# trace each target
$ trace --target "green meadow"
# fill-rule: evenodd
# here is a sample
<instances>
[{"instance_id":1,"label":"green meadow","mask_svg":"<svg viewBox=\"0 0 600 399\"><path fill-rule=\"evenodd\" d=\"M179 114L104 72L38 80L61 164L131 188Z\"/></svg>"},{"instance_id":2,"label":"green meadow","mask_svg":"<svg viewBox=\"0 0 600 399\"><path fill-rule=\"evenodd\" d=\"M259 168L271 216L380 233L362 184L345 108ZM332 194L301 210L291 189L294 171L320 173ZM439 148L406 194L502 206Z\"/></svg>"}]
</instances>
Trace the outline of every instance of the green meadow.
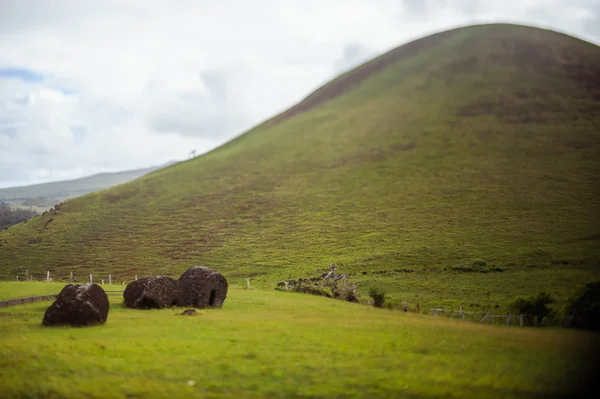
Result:
<instances>
[{"instance_id":1,"label":"green meadow","mask_svg":"<svg viewBox=\"0 0 600 399\"><path fill-rule=\"evenodd\" d=\"M223 309L200 310L198 316L177 316L182 309L134 310L121 307L121 295L110 295L110 311L106 325L85 328L41 327L41 320L49 301L0 309L0 390L2 398L164 398L168 397L245 398L307 397L316 398L438 398L499 398L560 397L574 392L576 378L581 371L583 355L594 336L583 332L554 329L491 326L382 309L309 295L271 291L231 289ZM23 296L16 283L0 283L0 298ZM49 284L58 291L63 285ZM47 292L48 285L41 287L39 292Z\"/></svg>"}]
</instances>

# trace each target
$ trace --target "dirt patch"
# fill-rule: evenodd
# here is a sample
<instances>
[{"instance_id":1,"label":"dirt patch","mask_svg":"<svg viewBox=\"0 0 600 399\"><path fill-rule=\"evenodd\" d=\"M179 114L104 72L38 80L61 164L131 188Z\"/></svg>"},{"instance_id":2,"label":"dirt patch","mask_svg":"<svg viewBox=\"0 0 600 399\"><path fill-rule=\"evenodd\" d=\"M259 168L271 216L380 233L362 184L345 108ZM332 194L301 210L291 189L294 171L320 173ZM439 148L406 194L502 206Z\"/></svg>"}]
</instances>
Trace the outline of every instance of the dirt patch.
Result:
<instances>
[{"instance_id":1,"label":"dirt patch","mask_svg":"<svg viewBox=\"0 0 600 399\"><path fill-rule=\"evenodd\" d=\"M118 202L126 200L134 196L139 193L139 188L136 186L131 186L131 185L126 188L122 188L118 191L111 190L105 194L105 198L110 204L114 204Z\"/></svg>"},{"instance_id":2,"label":"dirt patch","mask_svg":"<svg viewBox=\"0 0 600 399\"><path fill-rule=\"evenodd\" d=\"M460 117L494 116L508 123L544 123L550 120L554 120L562 114L567 114L570 110L565 110L559 102L554 102L546 97L545 102L529 101L520 100L527 94L520 92L520 97L507 95L494 98L481 98L477 101L466 105L460 108L456 115Z\"/></svg>"},{"instance_id":3,"label":"dirt patch","mask_svg":"<svg viewBox=\"0 0 600 399\"><path fill-rule=\"evenodd\" d=\"M414 149L417 145L413 142L402 144L395 144L387 148L375 147L362 151L356 152L345 157L343 157L333 164L333 168L353 164L359 164L383 161L392 157L402 152Z\"/></svg>"}]
</instances>

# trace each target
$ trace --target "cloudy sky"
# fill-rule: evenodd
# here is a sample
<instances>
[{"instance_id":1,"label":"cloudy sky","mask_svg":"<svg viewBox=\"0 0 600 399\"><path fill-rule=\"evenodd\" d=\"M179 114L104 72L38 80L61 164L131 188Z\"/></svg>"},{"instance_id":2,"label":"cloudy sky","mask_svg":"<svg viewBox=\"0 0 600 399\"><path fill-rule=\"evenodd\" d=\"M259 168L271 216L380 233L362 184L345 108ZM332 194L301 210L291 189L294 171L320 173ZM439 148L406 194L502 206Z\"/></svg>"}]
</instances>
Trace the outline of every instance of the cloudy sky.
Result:
<instances>
[{"instance_id":1,"label":"cloudy sky","mask_svg":"<svg viewBox=\"0 0 600 399\"><path fill-rule=\"evenodd\" d=\"M0 0L0 187L74 178L96 173L146 167L186 158L191 150L201 153L216 147L260 122L287 108L336 75L382 52L424 35L466 24L495 21L523 23L558 30L600 44L600 2L596 0L508 0L498 1L476 0L128 0Z\"/></svg>"}]
</instances>

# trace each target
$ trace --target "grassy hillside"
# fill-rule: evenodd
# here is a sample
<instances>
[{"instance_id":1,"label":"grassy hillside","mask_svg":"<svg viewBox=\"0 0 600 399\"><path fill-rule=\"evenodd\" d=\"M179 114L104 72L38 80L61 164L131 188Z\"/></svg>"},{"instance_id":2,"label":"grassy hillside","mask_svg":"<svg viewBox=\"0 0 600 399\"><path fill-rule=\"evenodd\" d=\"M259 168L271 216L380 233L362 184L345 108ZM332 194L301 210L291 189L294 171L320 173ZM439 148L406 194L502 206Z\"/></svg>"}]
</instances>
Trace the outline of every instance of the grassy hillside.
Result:
<instances>
[{"instance_id":1,"label":"grassy hillside","mask_svg":"<svg viewBox=\"0 0 600 399\"><path fill-rule=\"evenodd\" d=\"M17 206L40 208L48 208L61 201L90 193L99 190L126 183L160 168L173 164L172 162L165 165L113 173L103 173L76 179L31 185L18 187L0 188L0 199Z\"/></svg>"},{"instance_id":2,"label":"grassy hillside","mask_svg":"<svg viewBox=\"0 0 600 399\"><path fill-rule=\"evenodd\" d=\"M353 274L364 292L369 285L381 284L397 299L435 306L500 305L517 294L530 294L545 286L558 298L564 298L575 284L599 274L600 206L600 47L562 34L528 27L500 24L468 27L445 32L404 45L339 77L288 111L264 123L210 153L148 175L127 184L67 201L57 213L50 213L0 233L0 271L7 279L25 271L67 275L71 271L130 279L133 275L162 274L177 275L194 263L218 268L230 279L251 277L256 284L268 286L284 279L316 276L334 262L340 272ZM488 273L462 273L451 268L479 258L502 270Z\"/></svg>"},{"instance_id":3,"label":"grassy hillside","mask_svg":"<svg viewBox=\"0 0 600 399\"><path fill-rule=\"evenodd\" d=\"M106 325L92 328L45 328L40 325L43 314L50 302L18 306L0 310L0 390L2 398L41 397L64 398L198 397L291 398L400 398L559 398L581 387L583 351L589 348L594 335L574 331L491 326L445 320L410 313L394 312L307 295L239 290L230 290L222 310L203 310L195 317L173 316L182 309L142 311L122 308L119 295L110 295L111 306ZM0 282L0 296L5 285Z\"/></svg>"}]
</instances>

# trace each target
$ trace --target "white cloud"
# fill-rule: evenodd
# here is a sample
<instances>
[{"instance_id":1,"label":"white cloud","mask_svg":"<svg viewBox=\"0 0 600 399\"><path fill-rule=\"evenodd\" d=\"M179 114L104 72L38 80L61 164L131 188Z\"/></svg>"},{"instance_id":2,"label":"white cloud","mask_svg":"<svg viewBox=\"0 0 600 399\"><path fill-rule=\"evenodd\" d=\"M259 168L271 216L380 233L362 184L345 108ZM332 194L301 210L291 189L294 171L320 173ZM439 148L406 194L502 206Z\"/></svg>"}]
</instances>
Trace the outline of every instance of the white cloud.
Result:
<instances>
[{"instance_id":1,"label":"white cloud","mask_svg":"<svg viewBox=\"0 0 600 399\"><path fill-rule=\"evenodd\" d=\"M0 186L70 178L102 171L114 171L160 164L173 159L183 159L192 148L200 153L209 150L291 105L337 74L397 45L436 31L470 23L494 21L511 21L552 28L595 41L600 41L599 7L594 0L559 1L555 0L506 0L502 2L459 0L340 0L323 2L314 0L267 1L217 0L128 0L54 0L2 0L0 15L0 68L22 68L44 75L44 81L0 78Z\"/></svg>"}]
</instances>

